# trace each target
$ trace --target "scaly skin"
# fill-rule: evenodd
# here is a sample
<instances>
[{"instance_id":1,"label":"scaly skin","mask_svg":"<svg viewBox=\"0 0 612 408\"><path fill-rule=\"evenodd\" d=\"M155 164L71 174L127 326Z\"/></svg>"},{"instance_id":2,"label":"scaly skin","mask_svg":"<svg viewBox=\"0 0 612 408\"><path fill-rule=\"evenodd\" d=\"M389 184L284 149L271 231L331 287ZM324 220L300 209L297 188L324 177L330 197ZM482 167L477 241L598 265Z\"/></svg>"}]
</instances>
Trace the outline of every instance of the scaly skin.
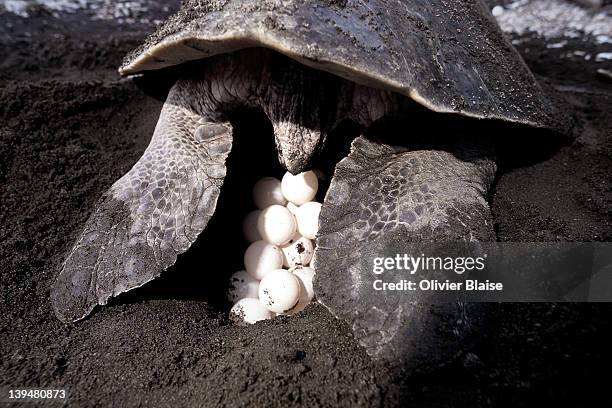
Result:
<instances>
[{"instance_id":1,"label":"scaly skin","mask_svg":"<svg viewBox=\"0 0 612 408\"><path fill-rule=\"evenodd\" d=\"M437 305L428 298L426 292L376 292L372 290L372 260L377 257L390 257L406 253L419 257L422 248L429 249L428 242L479 241L495 241L495 236L487 195L496 171L495 159L489 149L468 143L458 135L458 139L465 142L457 146L417 148L394 146L360 137L354 140L349 156L338 163L321 212L314 266L317 272L315 292L319 301L328 307L333 314L348 321L357 339L370 354L406 369L428 370L449 362L461 350L468 348L482 324L487 305L456 302ZM385 277L385 281L394 282L409 277L400 271ZM435 255L452 256L450 252Z\"/></svg>"}]
</instances>

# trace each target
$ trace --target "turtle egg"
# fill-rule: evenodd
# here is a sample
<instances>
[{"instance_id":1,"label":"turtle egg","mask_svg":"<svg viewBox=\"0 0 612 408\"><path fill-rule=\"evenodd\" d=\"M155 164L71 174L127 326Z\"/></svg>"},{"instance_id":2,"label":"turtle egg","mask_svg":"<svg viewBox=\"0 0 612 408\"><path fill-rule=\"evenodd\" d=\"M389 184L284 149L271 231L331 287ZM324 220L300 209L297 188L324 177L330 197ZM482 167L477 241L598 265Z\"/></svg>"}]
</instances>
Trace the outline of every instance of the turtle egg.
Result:
<instances>
[{"instance_id":1,"label":"turtle egg","mask_svg":"<svg viewBox=\"0 0 612 408\"><path fill-rule=\"evenodd\" d=\"M276 246L272 245L260 240L253 243L248 247L244 255L244 264L247 272L256 279L261 280L265 275L271 271L282 267L283 257L282 251Z\"/></svg>"},{"instance_id":2,"label":"turtle egg","mask_svg":"<svg viewBox=\"0 0 612 408\"><path fill-rule=\"evenodd\" d=\"M242 321L251 324L263 320L273 318L272 314L263 304L259 299L253 298L244 298L235 303L230 312L230 317L235 320Z\"/></svg>"},{"instance_id":3,"label":"turtle egg","mask_svg":"<svg viewBox=\"0 0 612 408\"><path fill-rule=\"evenodd\" d=\"M296 213L297 224L299 233L306 238L313 240L315 239L318 231L318 222L321 209L321 203L311 201L304 204L299 207Z\"/></svg>"},{"instance_id":4,"label":"turtle egg","mask_svg":"<svg viewBox=\"0 0 612 408\"><path fill-rule=\"evenodd\" d=\"M298 266L291 271L300 279L303 284L306 290L305 295L309 303L313 299L314 295L313 283L313 279L315 275L315 271L313 268L309 267L302 266Z\"/></svg>"},{"instance_id":5,"label":"turtle egg","mask_svg":"<svg viewBox=\"0 0 612 408\"><path fill-rule=\"evenodd\" d=\"M280 205L285 205L287 202L282 193L281 182L277 179L273 177L266 177L261 179L254 185L253 192L253 198L254 202L259 209L263 209L271 205L277 204Z\"/></svg>"},{"instance_id":6,"label":"turtle egg","mask_svg":"<svg viewBox=\"0 0 612 408\"><path fill-rule=\"evenodd\" d=\"M309 171L293 175L288 172L283 176L281 186L284 197L289 201L299 206L313 199L317 193L318 185L318 181L317 177L313 171Z\"/></svg>"},{"instance_id":7,"label":"turtle egg","mask_svg":"<svg viewBox=\"0 0 612 408\"><path fill-rule=\"evenodd\" d=\"M292 309L298 302L300 295L300 282L298 277L287 270L281 269L277 269L269 273L261 280L259 288L259 299L268 310L277 313L285 313Z\"/></svg>"},{"instance_id":8,"label":"turtle egg","mask_svg":"<svg viewBox=\"0 0 612 408\"><path fill-rule=\"evenodd\" d=\"M303 310L312 300L314 296L313 281L315 273L314 269L307 267L303 267L299 266L291 270L293 274L297 276L300 282L300 296L298 302L295 307L291 310L290 314L296 313Z\"/></svg>"},{"instance_id":9,"label":"turtle egg","mask_svg":"<svg viewBox=\"0 0 612 408\"><path fill-rule=\"evenodd\" d=\"M258 298L258 293L259 281L247 272L243 270L234 273L230 278L230 284L228 292L228 300L233 303L244 298Z\"/></svg>"},{"instance_id":10,"label":"turtle egg","mask_svg":"<svg viewBox=\"0 0 612 408\"><path fill-rule=\"evenodd\" d=\"M257 227L258 218L261 212L260 210L256 210L249 213L245 218L243 222L243 234L245 239L249 242L254 242L262 239Z\"/></svg>"},{"instance_id":11,"label":"turtle egg","mask_svg":"<svg viewBox=\"0 0 612 408\"><path fill-rule=\"evenodd\" d=\"M291 213L295 215L297 210L300 207L295 204L291 202L288 202L286 206L286 207Z\"/></svg>"},{"instance_id":12,"label":"turtle egg","mask_svg":"<svg viewBox=\"0 0 612 408\"><path fill-rule=\"evenodd\" d=\"M269 243L276 245L283 245L289 242L292 237L295 233L297 228L295 216L284 206L278 205L272 205L262 210L258 218L257 227L262 239Z\"/></svg>"},{"instance_id":13,"label":"turtle egg","mask_svg":"<svg viewBox=\"0 0 612 408\"><path fill-rule=\"evenodd\" d=\"M289 243L281 247L281 251L283 252L283 266L288 267L293 267L297 265L308 265L312 258L314 250L312 241L307 238L303 237L296 233Z\"/></svg>"}]
</instances>

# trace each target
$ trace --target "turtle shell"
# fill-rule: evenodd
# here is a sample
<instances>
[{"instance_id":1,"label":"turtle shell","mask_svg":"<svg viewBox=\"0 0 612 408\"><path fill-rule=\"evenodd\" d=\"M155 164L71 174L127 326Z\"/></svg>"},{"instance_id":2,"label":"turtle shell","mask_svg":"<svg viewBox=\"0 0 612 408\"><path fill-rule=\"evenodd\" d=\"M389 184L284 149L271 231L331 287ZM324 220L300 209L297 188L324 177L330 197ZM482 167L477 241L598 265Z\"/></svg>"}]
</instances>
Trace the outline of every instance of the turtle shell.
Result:
<instances>
[{"instance_id":1,"label":"turtle shell","mask_svg":"<svg viewBox=\"0 0 612 408\"><path fill-rule=\"evenodd\" d=\"M128 55L120 69L122 76L163 68L206 57L252 47L265 47L275 50L308 66L328 72L367 86L393 91L407 96L434 111L458 113L472 117L500 119L542 127L557 128L557 117L555 108L519 55L502 33L486 6L479 0L312 0L186 0L176 15L172 16L140 47Z\"/></svg>"}]
</instances>

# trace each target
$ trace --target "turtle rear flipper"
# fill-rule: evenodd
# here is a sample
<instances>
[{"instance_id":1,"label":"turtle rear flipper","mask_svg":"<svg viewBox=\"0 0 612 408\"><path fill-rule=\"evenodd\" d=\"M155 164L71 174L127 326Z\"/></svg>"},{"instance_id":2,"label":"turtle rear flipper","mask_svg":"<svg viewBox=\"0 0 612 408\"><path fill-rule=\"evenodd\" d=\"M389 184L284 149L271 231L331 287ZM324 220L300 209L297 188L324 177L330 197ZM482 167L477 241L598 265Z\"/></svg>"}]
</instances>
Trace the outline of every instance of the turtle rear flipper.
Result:
<instances>
[{"instance_id":1,"label":"turtle rear flipper","mask_svg":"<svg viewBox=\"0 0 612 408\"><path fill-rule=\"evenodd\" d=\"M97 304L105 304L109 298L142 285L157 277L164 270L175 263L177 255L186 251L206 226L214 211L226 171L225 162L232 145L232 127L228 121L209 118L192 106L194 98L189 96L196 88L187 83L183 87L180 80L172 90L163 108L150 144L138 162L101 197L76 243L69 254L52 289L52 305L61 321L70 322L85 318Z\"/></svg>"},{"instance_id":2,"label":"turtle rear flipper","mask_svg":"<svg viewBox=\"0 0 612 408\"><path fill-rule=\"evenodd\" d=\"M373 283L376 278L386 282L423 278L423 274L411 275L405 270L394 270L380 276L373 272L374 259L394 258L405 254L419 258L422 249L432 250L432 244L459 241L488 241L495 240L490 210L486 198L495 173L496 163L481 148L471 153L462 142L456 149L413 149L374 142L360 136L353 142L350 155L338 163L321 211L315 256L315 292L318 299L335 315L348 321L358 340L370 354L404 368L426 370L448 362L460 351L465 349L484 320L485 305L458 301L438 302L435 295L420 291L374 290Z\"/></svg>"}]
</instances>

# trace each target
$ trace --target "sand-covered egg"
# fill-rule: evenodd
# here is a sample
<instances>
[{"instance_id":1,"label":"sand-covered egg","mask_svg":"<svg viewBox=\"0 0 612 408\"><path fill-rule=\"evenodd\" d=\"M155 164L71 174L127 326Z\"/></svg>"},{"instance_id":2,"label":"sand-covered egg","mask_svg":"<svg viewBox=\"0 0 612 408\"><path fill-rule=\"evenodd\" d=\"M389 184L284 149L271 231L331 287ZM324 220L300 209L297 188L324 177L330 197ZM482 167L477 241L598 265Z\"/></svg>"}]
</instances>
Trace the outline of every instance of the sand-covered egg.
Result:
<instances>
[{"instance_id":1,"label":"sand-covered egg","mask_svg":"<svg viewBox=\"0 0 612 408\"><path fill-rule=\"evenodd\" d=\"M259 287L259 299L268 310L277 313L285 313L291 310L298 302L300 295L300 283L299 278L289 271L282 269L278 269L268 273L261 281Z\"/></svg>"},{"instance_id":2,"label":"sand-covered egg","mask_svg":"<svg viewBox=\"0 0 612 408\"><path fill-rule=\"evenodd\" d=\"M230 302L234 303L243 298L258 298L258 294L259 280L256 279L250 274L244 270L236 272L230 277L230 282L227 297Z\"/></svg>"},{"instance_id":3,"label":"sand-covered egg","mask_svg":"<svg viewBox=\"0 0 612 408\"><path fill-rule=\"evenodd\" d=\"M283 256L282 252L278 246L273 245L261 240L253 243L248 247L244 255L244 264L246 271L256 279L260 280L269 272L282 267L283 261Z\"/></svg>"},{"instance_id":4,"label":"sand-covered egg","mask_svg":"<svg viewBox=\"0 0 612 408\"><path fill-rule=\"evenodd\" d=\"M296 212L295 218L296 217L299 233L303 236L309 239L314 240L316 237L318 230L319 215L321 210L321 203L311 201L301 205Z\"/></svg>"},{"instance_id":5,"label":"sand-covered egg","mask_svg":"<svg viewBox=\"0 0 612 408\"><path fill-rule=\"evenodd\" d=\"M281 184L282 192L285 198L289 201L299 206L314 199L318 189L318 181L317 177L313 171L308 171L294 175L288 172L283 176Z\"/></svg>"},{"instance_id":6,"label":"sand-covered egg","mask_svg":"<svg viewBox=\"0 0 612 408\"><path fill-rule=\"evenodd\" d=\"M284 206L287 202L287 201L283 195L281 185L281 181L273 177L266 177L259 180L253 187L253 200L255 204L259 209L263 209L271 205L275 204Z\"/></svg>"},{"instance_id":7,"label":"sand-covered egg","mask_svg":"<svg viewBox=\"0 0 612 408\"><path fill-rule=\"evenodd\" d=\"M296 233L290 241L290 242L280 247L283 254L283 267L294 267L297 265L308 265L312 258L314 250L314 246L311 240Z\"/></svg>"},{"instance_id":8,"label":"sand-covered egg","mask_svg":"<svg viewBox=\"0 0 612 408\"><path fill-rule=\"evenodd\" d=\"M231 309L230 313L230 317L235 320L252 324L258 321L269 319L273 317L272 313L263 304L259 299L253 298L244 298L235 303Z\"/></svg>"},{"instance_id":9,"label":"sand-covered egg","mask_svg":"<svg viewBox=\"0 0 612 408\"><path fill-rule=\"evenodd\" d=\"M257 227L262 239L271 244L278 245L283 245L289 242L297 230L297 225L295 217L285 206L279 205L271 205L260 212L258 219Z\"/></svg>"}]
</instances>

